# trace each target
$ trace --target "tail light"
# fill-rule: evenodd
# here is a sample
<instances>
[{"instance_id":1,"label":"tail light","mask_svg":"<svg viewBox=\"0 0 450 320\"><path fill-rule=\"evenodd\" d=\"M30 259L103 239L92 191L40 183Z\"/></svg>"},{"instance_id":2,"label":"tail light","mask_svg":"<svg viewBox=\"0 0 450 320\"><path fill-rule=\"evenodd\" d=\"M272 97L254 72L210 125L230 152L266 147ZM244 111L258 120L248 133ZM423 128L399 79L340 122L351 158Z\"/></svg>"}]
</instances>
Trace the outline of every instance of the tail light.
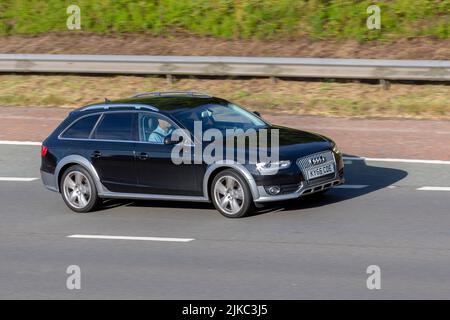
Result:
<instances>
[{"instance_id":1,"label":"tail light","mask_svg":"<svg viewBox=\"0 0 450 320\"><path fill-rule=\"evenodd\" d=\"M43 145L41 147L41 156L44 157L45 157L48 152L48 147L47 147Z\"/></svg>"}]
</instances>

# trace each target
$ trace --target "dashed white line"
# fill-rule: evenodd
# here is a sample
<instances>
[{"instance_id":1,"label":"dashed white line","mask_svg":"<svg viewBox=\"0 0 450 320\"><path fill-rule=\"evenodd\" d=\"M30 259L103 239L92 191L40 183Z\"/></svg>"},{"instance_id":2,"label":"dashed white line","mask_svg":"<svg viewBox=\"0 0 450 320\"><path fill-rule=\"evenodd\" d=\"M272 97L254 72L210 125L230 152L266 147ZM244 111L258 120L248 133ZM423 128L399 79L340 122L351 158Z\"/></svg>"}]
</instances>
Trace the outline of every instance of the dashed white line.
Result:
<instances>
[{"instance_id":1,"label":"dashed white line","mask_svg":"<svg viewBox=\"0 0 450 320\"><path fill-rule=\"evenodd\" d=\"M78 234L74 235L66 236L69 238L88 239L92 239L115 240L125 240L144 241L148 241L169 242L189 242L194 240L196 239L190 238L176 238L154 237L145 237L125 236L121 236L99 235L83 235Z\"/></svg>"},{"instance_id":2,"label":"dashed white line","mask_svg":"<svg viewBox=\"0 0 450 320\"><path fill-rule=\"evenodd\" d=\"M450 165L450 161L438 160L433 160L411 159L407 159L385 158L380 158L358 157L349 157L345 156L342 158L346 161L363 161L384 162L390 162L407 163L411 163L432 164L439 164Z\"/></svg>"},{"instance_id":3,"label":"dashed white line","mask_svg":"<svg viewBox=\"0 0 450 320\"><path fill-rule=\"evenodd\" d=\"M40 179L38 178L31 178L13 177L0 177L0 181L17 182L30 182Z\"/></svg>"},{"instance_id":4,"label":"dashed white line","mask_svg":"<svg viewBox=\"0 0 450 320\"><path fill-rule=\"evenodd\" d=\"M12 141L0 140L0 145L27 145L40 146L41 144L41 142L23 141Z\"/></svg>"},{"instance_id":5,"label":"dashed white line","mask_svg":"<svg viewBox=\"0 0 450 320\"><path fill-rule=\"evenodd\" d=\"M418 188L415 190L422 191L450 191L450 187L443 187L429 186L426 186Z\"/></svg>"},{"instance_id":6,"label":"dashed white line","mask_svg":"<svg viewBox=\"0 0 450 320\"><path fill-rule=\"evenodd\" d=\"M342 185L339 185L333 188L346 189L360 189L368 187L368 185L351 185L346 184Z\"/></svg>"}]
</instances>

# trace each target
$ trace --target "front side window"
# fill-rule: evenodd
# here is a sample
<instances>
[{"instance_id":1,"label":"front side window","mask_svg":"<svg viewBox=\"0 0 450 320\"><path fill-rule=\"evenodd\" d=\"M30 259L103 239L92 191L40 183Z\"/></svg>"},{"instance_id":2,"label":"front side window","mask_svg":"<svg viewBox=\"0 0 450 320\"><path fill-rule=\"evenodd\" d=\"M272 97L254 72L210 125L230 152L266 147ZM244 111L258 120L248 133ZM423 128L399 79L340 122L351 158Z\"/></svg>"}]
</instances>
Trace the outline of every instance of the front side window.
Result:
<instances>
[{"instance_id":1,"label":"front side window","mask_svg":"<svg viewBox=\"0 0 450 320\"><path fill-rule=\"evenodd\" d=\"M105 114L103 118L100 122L95 131L92 137L93 139L104 140L112 140L131 141L135 141L133 130L134 132L134 119L136 115L135 113L108 113L110 114Z\"/></svg>"},{"instance_id":2,"label":"front side window","mask_svg":"<svg viewBox=\"0 0 450 320\"><path fill-rule=\"evenodd\" d=\"M146 142L158 144L163 144L165 138L171 134L176 128L173 124L164 118L155 114L145 113L139 114L139 140L142 142Z\"/></svg>"},{"instance_id":3,"label":"front side window","mask_svg":"<svg viewBox=\"0 0 450 320\"><path fill-rule=\"evenodd\" d=\"M225 132L228 129L241 129L245 130L250 129L256 129L263 128L267 126L265 122L255 115L238 106L231 103L212 103L191 109L181 111L176 114L175 115L180 122L193 133L194 122L197 121L201 122L203 130L206 130L212 128L218 129Z\"/></svg>"},{"instance_id":4,"label":"front side window","mask_svg":"<svg viewBox=\"0 0 450 320\"><path fill-rule=\"evenodd\" d=\"M100 115L96 114L98 115L94 115L81 118L68 128L61 136L62 138L81 139L88 139L90 134L96 123Z\"/></svg>"}]
</instances>

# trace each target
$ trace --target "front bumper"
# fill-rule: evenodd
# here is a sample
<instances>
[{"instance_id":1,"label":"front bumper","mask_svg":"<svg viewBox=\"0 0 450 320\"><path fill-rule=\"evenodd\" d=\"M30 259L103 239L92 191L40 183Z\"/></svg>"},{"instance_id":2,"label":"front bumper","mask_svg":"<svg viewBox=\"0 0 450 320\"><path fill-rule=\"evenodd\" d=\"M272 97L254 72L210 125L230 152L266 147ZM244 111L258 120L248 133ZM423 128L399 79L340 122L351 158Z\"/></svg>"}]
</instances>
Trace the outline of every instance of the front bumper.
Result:
<instances>
[{"instance_id":1,"label":"front bumper","mask_svg":"<svg viewBox=\"0 0 450 320\"><path fill-rule=\"evenodd\" d=\"M284 194L278 195L269 195L263 186L258 186L259 197L253 201L256 203L273 202L287 200L296 199L302 196L315 193L324 190L329 189L338 185L345 183L345 179L343 175L342 177L337 178L322 182L318 184L311 185L301 181L299 188L295 191L291 193Z\"/></svg>"},{"instance_id":2,"label":"front bumper","mask_svg":"<svg viewBox=\"0 0 450 320\"><path fill-rule=\"evenodd\" d=\"M256 203L260 203L295 199L305 195L311 194L337 186L345 182L344 171L344 166L342 156L340 153L332 153L329 150L308 156L309 157L324 154L330 160L331 156L334 163L335 169L334 175L322 178L318 178L313 180L309 180L305 179L305 172L301 169L303 165L297 165L300 171L300 175L303 177L296 190L288 193L284 193L276 195L272 195L268 194L264 186L269 184L260 185L260 183L257 188L259 196L253 201ZM308 158L304 157L297 160L297 163ZM270 185L277 185L277 183L270 183ZM328 156L324 153L329 152Z\"/></svg>"}]
</instances>

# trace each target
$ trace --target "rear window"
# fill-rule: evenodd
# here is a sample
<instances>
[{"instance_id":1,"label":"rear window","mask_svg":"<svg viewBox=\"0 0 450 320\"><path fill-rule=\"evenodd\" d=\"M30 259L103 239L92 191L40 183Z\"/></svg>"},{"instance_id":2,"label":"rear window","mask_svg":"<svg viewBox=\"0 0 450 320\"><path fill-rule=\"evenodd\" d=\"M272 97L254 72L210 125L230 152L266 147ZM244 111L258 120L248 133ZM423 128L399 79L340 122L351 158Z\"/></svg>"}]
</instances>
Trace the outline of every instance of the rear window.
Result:
<instances>
[{"instance_id":1,"label":"rear window","mask_svg":"<svg viewBox=\"0 0 450 320\"><path fill-rule=\"evenodd\" d=\"M100 115L94 115L90 116L84 117L80 119L68 128L62 135L63 138L70 138L85 139L89 138L89 136Z\"/></svg>"},{"instance_id":2,"label":"rear window","mask_svg":"<svg viewBox=\"0 0 450 320\"><path fill-rule=\"evenodd\" d=\"M135 113L111 113L109 114L105 114L99 125L97 127L93 135L92 139L111 140L118 140L131 141L135 140L134 137L134 123Z\"/></svg>"}]
</instances>

